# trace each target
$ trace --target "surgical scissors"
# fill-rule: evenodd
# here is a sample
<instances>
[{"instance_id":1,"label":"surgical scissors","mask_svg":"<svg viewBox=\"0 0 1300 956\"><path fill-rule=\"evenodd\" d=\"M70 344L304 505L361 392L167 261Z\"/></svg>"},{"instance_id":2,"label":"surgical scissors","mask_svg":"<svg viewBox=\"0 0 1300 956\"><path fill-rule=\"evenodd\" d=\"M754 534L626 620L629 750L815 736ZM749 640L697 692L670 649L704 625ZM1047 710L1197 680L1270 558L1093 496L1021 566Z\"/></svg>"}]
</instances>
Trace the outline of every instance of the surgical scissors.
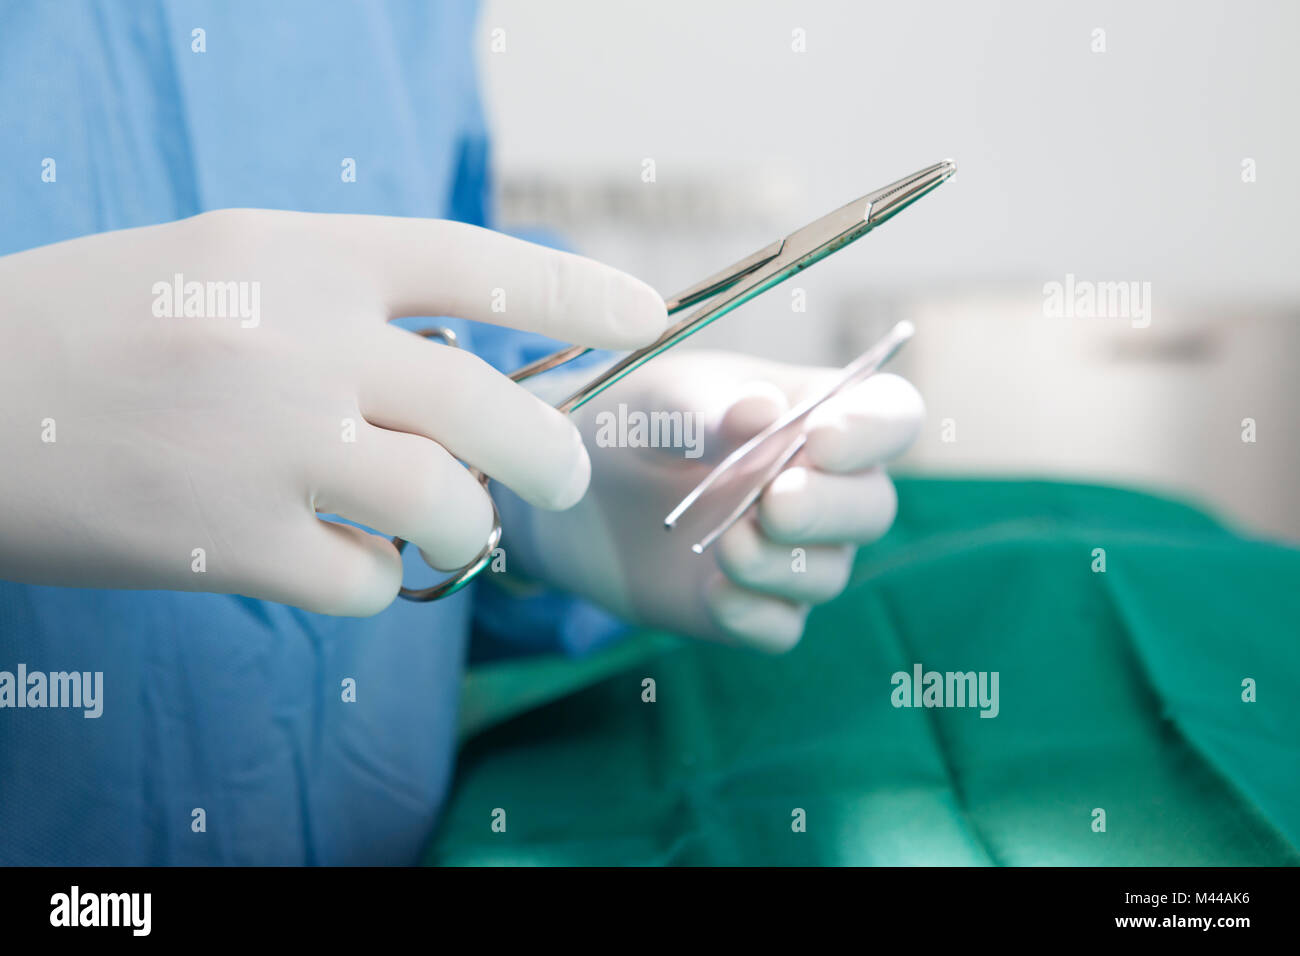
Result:
<instances>
[{"instance_id":1,"label":"surgical scissors","mask_svg":"<svg viewBox=\"0 0 1300 956\"><path fill-rule=\"evenodd\" d=\"M636 369L739 306L872 231L955 174L955 162L945 159L856 199L665 300L669 316L699 304L699 308L667 329L656 341L621 358L555 407L570 414ZM502 537L501 519L493 503L493 527L485 545L476 558L444 580L426 588L401 588L400 596L412 601L431 601L457 593L489 565ZM821 401L806 408L803 402L780 420L781 428L765 430L724 460L665 521L669 527L722 476L733 470L736 463L780 431L799 420ZM887 338L846 368L839 384L820 400L873 373L910 336L910 330L897 327ZM592 350L575 344L515 370L509 377L519 383L563 365ZM764 475L764 480L726 524L694 548L700 553L751 505L771 477ZM448 329L430 328L419 333L455 348L456 338ZM798 437L770 472L772 477L803 447ZM491 478L471 467L470 471L486 489ZM394 543L400 551L407 542L394 537Z\"/></svg>"}]
</instances>

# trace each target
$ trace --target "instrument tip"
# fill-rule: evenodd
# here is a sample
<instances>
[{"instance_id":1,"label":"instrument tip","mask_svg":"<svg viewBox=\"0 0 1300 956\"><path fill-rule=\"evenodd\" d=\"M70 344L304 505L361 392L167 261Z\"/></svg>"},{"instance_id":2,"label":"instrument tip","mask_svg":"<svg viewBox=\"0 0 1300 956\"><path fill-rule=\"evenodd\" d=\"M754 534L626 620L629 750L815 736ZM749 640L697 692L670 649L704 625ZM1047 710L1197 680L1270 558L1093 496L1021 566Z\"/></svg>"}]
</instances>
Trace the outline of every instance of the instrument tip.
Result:
<instances>
[{"instance_id":1,"label":"instrument tip","mask_svg":"<svg viewBox=\"0 0 1300 956\"><path fill-rule=\"evenodd\" d=\"M867 201L867 222L873 226L885 221L955 175L958 166L953 159L945 159L877 190L863 198Z\"/></svg>"}]
</instances>

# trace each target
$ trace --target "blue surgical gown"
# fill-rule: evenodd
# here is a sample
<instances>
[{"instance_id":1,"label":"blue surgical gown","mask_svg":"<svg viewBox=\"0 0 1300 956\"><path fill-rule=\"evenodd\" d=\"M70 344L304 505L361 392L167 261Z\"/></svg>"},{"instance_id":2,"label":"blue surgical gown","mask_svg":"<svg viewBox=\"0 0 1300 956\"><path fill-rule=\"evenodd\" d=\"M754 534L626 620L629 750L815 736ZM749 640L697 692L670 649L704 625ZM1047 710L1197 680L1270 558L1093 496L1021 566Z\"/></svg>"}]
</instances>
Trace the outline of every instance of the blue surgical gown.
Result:
<instances>
[{"instance_id":1,"label":"blue surgical gown","mask_svg":"<svg viewBox=\"0 0 1300 956\"><path fill-rule=\"evenodd\" d=\"M103 672L103 713L94 720L72 709L0 710L0 864L406 863L414 861L436 822L452 768L458 685L473 620L495 622L497 647L579 646L611 624L593 609L555 602L515 605L466 593L432 605L398 602L372 619L335 619L265 602L224 595L65 589L0 582L0 670ZM312 1L86 2L9 4L0 15L0 255L91 233L174 220L214 208L235 206L487 220L487 140L475 81L474 6L461 2L320 3ZM462 329L474 349L503 368L538 351L526 336L476 326ZM408 578L431 579L409 548ZM355 702L344 702L343 681L355 680ZM355 162L355 182L343 181L344 161Z\"/></svg>"}]
</instances>

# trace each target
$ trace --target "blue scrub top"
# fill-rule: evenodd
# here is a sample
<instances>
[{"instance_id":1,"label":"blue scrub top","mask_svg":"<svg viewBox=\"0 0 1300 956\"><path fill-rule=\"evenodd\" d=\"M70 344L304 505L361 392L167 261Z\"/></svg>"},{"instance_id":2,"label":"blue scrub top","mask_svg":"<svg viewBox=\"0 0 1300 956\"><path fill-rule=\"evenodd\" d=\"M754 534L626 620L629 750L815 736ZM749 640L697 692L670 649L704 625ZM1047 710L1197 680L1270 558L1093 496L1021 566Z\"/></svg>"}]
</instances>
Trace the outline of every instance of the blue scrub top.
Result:
<instances>
[{"instance_id":1,"label":"blue scrub top","mask_svg":"<svg viewBox=\"0 0 1300 956\"><path fill-rule=\"evenodd\" d=\"M61 589L0 582L0 671L103 671L103 716L87 720L79 709L0 710L0 864L404 863L414 861L434 826L452 768L458 687L473 616L495 622L498 647L582 646L611 624L587 607L474 600L472 590L433 605L398 602L372 619L336 619L232 595ZM9 4L0 16L0 255L95 232L159 223L229 206L454 218L483 224L487 218L487 141L475 81L472 3L178 2L86 3ZM514 367L546 346L532 338L476 325L466 336L471 347L501 367ZM410 548L407 580L432 580ZM355 160L356 182L342 178L344 159ZM355 680L356 702L342 700L346 678ZM42 179L53 159L54 182Z\"/></svg>"}]
</instances>

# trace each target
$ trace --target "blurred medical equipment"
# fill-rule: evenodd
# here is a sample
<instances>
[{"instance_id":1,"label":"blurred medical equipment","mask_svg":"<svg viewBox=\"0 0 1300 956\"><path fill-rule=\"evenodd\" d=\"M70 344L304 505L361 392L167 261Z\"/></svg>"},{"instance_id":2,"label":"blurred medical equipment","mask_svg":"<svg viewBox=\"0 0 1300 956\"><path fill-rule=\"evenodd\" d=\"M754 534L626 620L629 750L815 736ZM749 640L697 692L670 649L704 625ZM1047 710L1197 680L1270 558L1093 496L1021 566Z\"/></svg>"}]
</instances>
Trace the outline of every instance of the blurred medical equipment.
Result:
<instances>
[{"instance_id":1,"label":"blurred medical equipment","mask_svg":"<svg viewBox=\"0 0 1300 956\"><path fill-rule=\"evenodd\" d=\"M648 361L676 345L730 311L868 233L950 178L957 171L953 160L943 160L878 189L818 219L666 300L669 315L708 302L668 329L658 340L623 357L555 407L569 414ZM420 589L403 587L399 593L410 601L432 601L458 592L489 565L503 530L494 504L493 527L487 542L475 559L439 583ZM873 372L910 336L910 327L896 327L884 340L847 367L836 388L821 397L821 401ZM575 344L527 365L509 375L518 383L563 365L592 350ZM696 548L701 551L737 519L782 467L783 462L768 474L740 509ZM425 328L420 334L456 348L455 335L445 328ZM780 421L791 426L820 402L806 408L801 404ZM688 507L703 494L710 483L708 478L683 504ZM486 487L491 478L475 468L470 471ZM785 462L803 446L797 439ZM393 542L401 551L407 541L394 537ZM770 429L757 436L765 445Z\"/></svg>"}]
</instances>

